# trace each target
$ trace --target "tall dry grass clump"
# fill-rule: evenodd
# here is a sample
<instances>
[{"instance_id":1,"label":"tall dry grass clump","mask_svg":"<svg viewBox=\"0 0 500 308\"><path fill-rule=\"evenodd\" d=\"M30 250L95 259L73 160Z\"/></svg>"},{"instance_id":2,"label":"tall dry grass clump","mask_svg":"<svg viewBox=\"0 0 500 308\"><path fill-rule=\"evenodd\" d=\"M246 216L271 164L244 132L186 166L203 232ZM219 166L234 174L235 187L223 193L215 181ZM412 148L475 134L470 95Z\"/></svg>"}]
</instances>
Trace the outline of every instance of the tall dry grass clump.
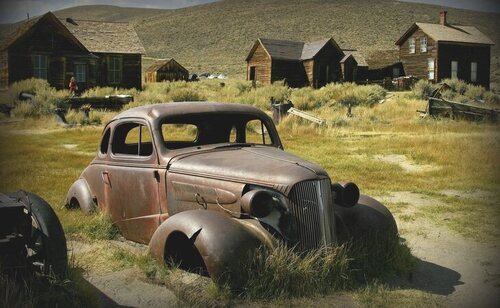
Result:
<instances>
[{"instance_id":1,"label":"tall dry grass clump","mask_svg":"<svg viewBox=\"0 0 500 308\"><path fill-rule=\"evenodd\" d=\"M412 272L416 264L408 246L393 234L389 235L375 234L367 238L334 247L323 247L304 253L300 253L284 244L279 244L273 248L263 248L257 251L251 260L250 264L242 274L246 278L246 282L240 293L241 297L256 299L266 299L287 298L309 296L316 294L326 294L332 291L349 289L361 287L374 280L397 275L404 276Z\"/></svg>"},{"instance_id":2,"label":"tall dry grass clump","mask_svg":"<svg viewBox=\"0 0 500 308\"><path fill-rule=\"evenodd\" d=\"M59 90L59 91L49 85L48 81L41 79L36 79L33 78L13 83L7 91L0 93L0 101L1 101L14 107L13 114L18 117L37 117L53 113L55 108L65 97L69 95L69 91ZM23 101L19 99L19 93L24 92L34 94L34 99Z\"/></svg>"},{"instance_id":3,"label":"tall dry grass clump","mask_svg":"<svg viewBox=\"0 0 500 308\"><path fill-rule=\"evenodd\" d=\"M302 255L282 243L271 249L263 249L258 250L244 274L248 277L241 296L256 299L284 298L305 296L342 288L346 285L348 278L349 261L346 246L332 247L326 247L311 251Z\"/></svg>"}]
</instances>

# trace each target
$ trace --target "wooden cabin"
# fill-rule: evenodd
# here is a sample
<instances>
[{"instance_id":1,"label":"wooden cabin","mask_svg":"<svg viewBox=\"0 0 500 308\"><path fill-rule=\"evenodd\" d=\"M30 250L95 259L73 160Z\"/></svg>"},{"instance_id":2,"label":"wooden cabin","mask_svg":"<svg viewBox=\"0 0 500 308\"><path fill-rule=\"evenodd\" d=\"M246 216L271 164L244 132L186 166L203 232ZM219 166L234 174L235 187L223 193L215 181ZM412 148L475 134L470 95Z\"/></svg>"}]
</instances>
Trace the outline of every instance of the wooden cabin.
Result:
<instances>
[{"instance_id":1,"label":"wooden cabin","mask_svg":"<svg viewBox=\"0 0 500 308\"><path fill-rule=\"evenodd\" d=\"M447 12L440 12L440 24L424 23L415 23L395 42L399 49L399 58L403 65L406 74L436 82L446 78L456 78L488 88L490 83L490 61L491 47L494 43L476 28L471 26L450 25L447 21Z\"/></svg>"},{"instance_id":2,"label":"wooden cabin","mask_svg":"<svg viewBox=\"0 0 500 308\"><path fill-rule=\"evenodd\" d=\"M340 61L344 80L350 82L355 81L366 80L368 75L368 64L365 58L361 52L356 49L350 48L343 48L342 50L345 54L344 58Z\"/></svg>"},{"instance_id":3,"label":"wooden cabin","mask_svg":"<svg viewBox=\"0 0 500 308\"><path fill-rule=\"evenodd\" d=\"M23 23L0 47L0 87L5 88L14 82L34 77L48 80L50 84L58 89L67 89L70 78L75 76L80 91L95 86L106 86L124 88L142 88L141 68L142 56L145 51L134 29L128 23L120 22L109 22L71 19L59 19L53 13L49 12L42 16Z\"/></svg>"},{"instance_id":4,"label":"wooden cabin","mask_svg":"<svg viewBox=\"0 0 500 308\"><path fill-rule=\"evenodd\" d=\"M187 81L189 78L189 71L173 59L169 59L165 60L161 60L156 62L146 69L145 74L145 83L151 82L172 81L184 80Z\"/></svg>"},{"instance_id":5,"label":"wooden cabin","mask_svg":"<svg viewBox=\"0 0 500 308\"><path fill-rule=\"evenodd\" d=\"M260 38L255 42L246 59L247 65L247 80L257 81L266 84L270 84L276 81L284 80L290 87L299 87L310 86L316 88L321 87L329 83L342 80L342 73L340 61L345 55L335 41L331 38L308 43L292 41L268 39Z\"/></svg>"}]
</instances>

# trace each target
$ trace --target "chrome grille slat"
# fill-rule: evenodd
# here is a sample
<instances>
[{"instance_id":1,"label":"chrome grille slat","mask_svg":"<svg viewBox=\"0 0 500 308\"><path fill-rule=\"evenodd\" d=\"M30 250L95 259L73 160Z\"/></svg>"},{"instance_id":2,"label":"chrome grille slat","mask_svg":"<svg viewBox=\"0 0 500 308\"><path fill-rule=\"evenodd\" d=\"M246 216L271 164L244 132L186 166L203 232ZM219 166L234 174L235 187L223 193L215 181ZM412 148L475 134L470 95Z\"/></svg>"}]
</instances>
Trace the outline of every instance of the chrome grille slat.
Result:
<instances>
[{"instance_id":1,"label":"chrome grille slat","mask_svg":"<svg viewBox=\"0 0 500 308\"><path fill-rule=\"evenodd\" d=\"M297 220L298 228L298 248L303 251L313 249L325 245L330 245L335 243L333 203L331 192L329 179L305 181L296 184L293 188L289 196L290 204L290 210Z\"/></svg>"}]
</instances>

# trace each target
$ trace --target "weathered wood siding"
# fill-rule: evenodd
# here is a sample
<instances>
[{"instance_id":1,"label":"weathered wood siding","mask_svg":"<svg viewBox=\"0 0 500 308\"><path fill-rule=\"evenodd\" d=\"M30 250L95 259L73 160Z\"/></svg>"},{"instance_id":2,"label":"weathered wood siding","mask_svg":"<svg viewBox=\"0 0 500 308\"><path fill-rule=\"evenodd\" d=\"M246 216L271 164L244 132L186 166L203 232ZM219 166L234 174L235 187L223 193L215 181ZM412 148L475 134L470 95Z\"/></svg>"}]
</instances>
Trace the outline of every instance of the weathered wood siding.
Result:
<instances>
[{"instance_id":1,"label":"weathered wood siding","mask_svg":"<svg viewBox=\"0 0 500 308\"><path fill-rule=\"evenodd\" d=\"M131 88L142 89L142 63L141 65L142 56L139 54L124 54L123 57L123 67L122 82L120 86L126 88Z\"/></svg>"},{"instance_id":2,"label":"weathered wood siding","mask_svg":"<svg viewBox=\"0 0 500 308\"><path fill-rule=\"evenodd\" d=\"M437 60L438 49L434 40L424 33L421 29L417 29L414 33L407 38L399 48L399 60L402 62L406 75L411 75L423 79L428 79L428 59L434 59L435 63L435 79L437 75ZM427 52L420 52L421 42L421 37L427 37ZM409 53L409 44L410 38L415 38L415 53Z\"/></svg>"},{"instance_id":3,"label":"weathered wood siding","mask_svg":"<svg viewBox=\"0 0 500 308\"><path fill-rule=\"evenodd\" d=\"M356 80L357 70L357 64L354 58L351 56L344 61L344 63L341 63L342 75L342 79L345 81L351 82Z\"/></svg>"},{"instance_id":4,"label":"weathered wood siding","mask_svg":"<svg viewBox=\"0 0 500 308\"><path fill-rule=\"evenodd\" d=\"M319 88L331 82L336 82L341 80L342 73L341 72L340 61L344 55L343 55L342 51L336 48L331 44L326 44L316 55L314 58L314 87Z\"/></svg>"},{"instance_id":5,"label":"weathered wood siding","mask_svg":"<svg viewBox=\"0 0 500 308\"><path fill-rule=\"evenodd\" d=\"M251 67L255 67L255 80L264 84L271 84L271 60L269 56L260 43L256 48L251 57L247 63L247 80L250 80L250 75Z\"/></svg>"},{"instance_id":6,"label":"weathered wood siding","mask_svg":"<svg viewBox=\"0 0 500 308\"><path fill-rule=\"evenodd\" d=\"M6 66L8 84L34 77L33 56L38 55L47 56L47 80L54 88L67 90L70 78L76 74L76 65L83 65L85 69L85 82L78 82L79 91L96 86L111 86L123 88L141 88L142 84L141 69L141 54L112 54L122 58L121 66L122 77L120 83L110 84L107 77L108 69L106 62L107 54L90 54L71 39L52 23L45 21L32 28L29 33L12 44L8 49L8 62Z\"/></svg>"},{"instance_id":7,"label":"weathered wood siding","mask_svg":"<svg viewBox=\"0 0 500 308\"><path fill-rule=\"evenodd\" d=\"M438 60L438 81L441 81L442 79L451 78L451 61L457 61L458 63L457 78L467 82L479 85L489 89L490 81L490 45L484 45L460 44L443 43L439 43ZM476 82L471 82L471 62L477 62L477 77Z\"/></svg>"},{"instance_id":8,"label":"weathered wood siding","mask_svg":"<svg viewBox=\"0 0 500 308\"><path fill-rule=\"evenodd\" d=\"M314 60L312 59L308 60L303 61L303 65L307 76L308 84L309 86L313 87L314 85L315 80L314 79Z\"/></svg>"},{"instance_id":9,"label":"weathered wood siding","mask_svg":"<svg viewBox=\"0 0 500 308\"><path fill-rule=\"evenodd\" d=\"M291 87L302 87L308 85L306 74L303 64L299 61L274 60L273 58L272 65L272 82L283 80L285 81L285 83Z\"/></svg>"},{"instance_id":10,"label":"weathered wood siding","mask_svg":"<svg viewBox=\"0 0 500 308\"><path fill-rule=\"evenodd\" d=\"M189 72L183 67L174 61L169 61L164 65L156 71L148 72L146 74L145 81L148 82L174 81L181 80L188 80L189 76Z\"/></svg>"}]
</instances>

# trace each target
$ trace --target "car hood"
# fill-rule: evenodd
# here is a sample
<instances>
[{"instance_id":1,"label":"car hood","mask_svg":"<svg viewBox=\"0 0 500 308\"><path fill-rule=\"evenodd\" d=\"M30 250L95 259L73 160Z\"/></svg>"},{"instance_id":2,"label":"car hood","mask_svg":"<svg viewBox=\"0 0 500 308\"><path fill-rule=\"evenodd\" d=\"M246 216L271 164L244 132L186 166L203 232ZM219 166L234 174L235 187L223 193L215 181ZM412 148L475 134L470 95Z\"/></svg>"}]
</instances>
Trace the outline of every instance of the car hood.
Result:
<instances>
[{"instance_id":1,"label":"car hood","mask_svg":"<svg viewBox=\"0 0 500 308\"><path fill-rule=\"evenodd\" d=\"M301 181L327 177L326 171L317 165L304 160L292 154L287 153L282 150L273 147L261 146L254 146L250 147L238 147L215 149L207 151L183 154L176 156L170 161L169 168L169 172L180 173L227 180L237 182L267 186L281 191L287 193L293 184Z\"/></svg>"}]
</instances>

